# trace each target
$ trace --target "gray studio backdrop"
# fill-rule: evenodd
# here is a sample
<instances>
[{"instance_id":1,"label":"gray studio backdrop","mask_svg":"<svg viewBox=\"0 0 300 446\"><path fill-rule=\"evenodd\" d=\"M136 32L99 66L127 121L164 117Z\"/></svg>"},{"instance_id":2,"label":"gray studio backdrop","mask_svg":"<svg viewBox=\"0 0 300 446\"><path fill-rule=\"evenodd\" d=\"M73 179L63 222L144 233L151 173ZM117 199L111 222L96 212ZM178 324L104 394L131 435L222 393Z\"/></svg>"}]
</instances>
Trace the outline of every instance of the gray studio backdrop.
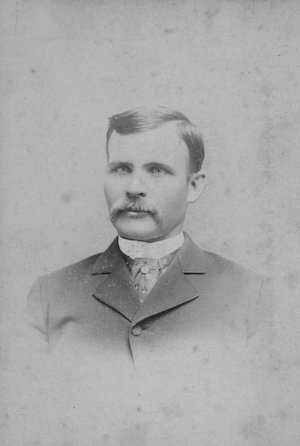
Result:
<instances>
[{"instance_id":1,"label":"gray studio backdrop","mask_svg":"<svg viewBox=\"0 0 300 446\"><path fill-rule=\"evenodd\" d=\"M201 129L205 143L207 187L200 201L190 207L185 228L201 247L221 254L256 272L272 276L276 283L275 316L280 356L277 362L282 384L282 413L273 415L280 423L282 436L271 444L295 445L299 419L296 394L298 369L295 355L300 311L297 290L299 283L299 135L300 3L296 0L274 1L120 0L1 0L1 7L1 242L1 330L3 342L4 383L5 407L10 407L13 386L8 377L13 361L9 348L15 337L10 328L25 303L28 290L37 277L104 249L115 234L109 222L102 187L102 179L105 162L105 135L108 116L136 106L160 104L182 111ZM14 422L8 421L4 444L10 444Z\"/></svg>"}]
</instances>

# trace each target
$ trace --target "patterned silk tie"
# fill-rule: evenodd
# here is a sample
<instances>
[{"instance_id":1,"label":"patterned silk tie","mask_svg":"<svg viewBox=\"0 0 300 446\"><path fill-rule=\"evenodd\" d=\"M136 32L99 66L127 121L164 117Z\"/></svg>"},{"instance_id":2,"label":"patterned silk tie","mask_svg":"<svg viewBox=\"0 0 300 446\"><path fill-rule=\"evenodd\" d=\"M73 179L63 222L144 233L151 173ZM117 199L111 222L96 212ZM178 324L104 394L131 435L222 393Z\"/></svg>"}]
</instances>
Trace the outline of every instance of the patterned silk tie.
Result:
<instances>
[{"instance_id":1,"label":"patterned silk tie","mask_svg":"<svg viewBox=\"0 0 300 446\"><path fill-rule=\"evenodd\" d=\"M144 258L140 258L132 259L128 257L126 259L126 263L132 276L133 281L136 288L139 294L140 301L143 302L154 286L160 277L166 270L174 257L175 253L172 253L161 259Z\"/></svg>"}]
</instances>

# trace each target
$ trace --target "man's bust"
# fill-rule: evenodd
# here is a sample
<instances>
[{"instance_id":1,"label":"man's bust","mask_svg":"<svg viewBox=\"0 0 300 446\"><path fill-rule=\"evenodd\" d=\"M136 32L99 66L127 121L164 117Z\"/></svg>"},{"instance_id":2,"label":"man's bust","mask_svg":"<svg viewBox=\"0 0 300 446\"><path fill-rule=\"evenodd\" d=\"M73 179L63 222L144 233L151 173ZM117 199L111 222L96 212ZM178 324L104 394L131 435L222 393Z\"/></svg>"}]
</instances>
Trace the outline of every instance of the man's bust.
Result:
<instances>
[{"instance_id":1,"label":"man's bust","mask_svg":"<svg viewBox=\"0 0 300 446\"><path fill-rule=\"evenodd\" d=\"M204 187L204 176L201 169L204 156L204 148L200 132L183 114L162 108L152 109L138 109L119 114L110 118L106 144L107 160L104 188L111 220L118 233L118 238L114 240L105 252L91 257L38 280L31 292L28 307L35 327L41 332L51 351L66 345L111 355L112 350L137 364L166 354L187 361L196 357L201 345L211 339L222 348L223 343L242 348L247 339L253 332L253 320L262 284L259 277L228 260L217 255L200 250L187 235L182 232L187 206L201 195Z\"/></svg>"},{"instance_id":2,"label":"man's bust","mask_svg":"<svg viewBox=\"0 0 300 446\"><path fill-rule=\"evenodd\" d=\"M204 176L201 169L204 155L203 143L198 130L183 114L162 108L133 110L111 117L107 134L107 166L104 184L110 218L118 234L105 251L38 279L29 296L30 332L27 343L35 351L21 354L29 358L25 374L32 376L29 388L39 396L33 400L32 412L36 418L36 401L47 394L48 413L43 404L37 419L45 417L46 427L54 413L69 428L68 444L85 444L85 433L89 431L89 445L121 445L228 445L233 446L250 445L245 429L257 423L257 403L264 394L265 383L258 375L264 370L264 347L260 342L266 306L262 297L262 279L229 260L215 254L201 250L183 230L187 206L201 195L204 185Z\"/></svg>"}]
</instances>

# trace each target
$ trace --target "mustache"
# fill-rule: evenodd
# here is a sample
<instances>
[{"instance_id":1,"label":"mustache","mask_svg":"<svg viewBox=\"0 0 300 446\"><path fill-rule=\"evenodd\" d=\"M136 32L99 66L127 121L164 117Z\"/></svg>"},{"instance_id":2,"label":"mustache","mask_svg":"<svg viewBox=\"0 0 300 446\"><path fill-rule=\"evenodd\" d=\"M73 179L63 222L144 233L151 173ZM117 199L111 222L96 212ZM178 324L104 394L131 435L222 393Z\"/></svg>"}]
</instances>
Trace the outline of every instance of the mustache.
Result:
<instances>
[{"instance_id":1,"label":"mustache","mask_svg":"<svg viewBox=\"0 0 300 446\"><path fill-rule=\"evenodd\" d=\"M110 213L110 218L112 222L116 221L119 217L119 216L128 211L149 213L153 217L157 224L162 225L162 220L156 208L150 205L146 205L142 200L138 199L133 201L128 199L118 203L117 203L111 208Z\"/></svg>"}]
</instances>

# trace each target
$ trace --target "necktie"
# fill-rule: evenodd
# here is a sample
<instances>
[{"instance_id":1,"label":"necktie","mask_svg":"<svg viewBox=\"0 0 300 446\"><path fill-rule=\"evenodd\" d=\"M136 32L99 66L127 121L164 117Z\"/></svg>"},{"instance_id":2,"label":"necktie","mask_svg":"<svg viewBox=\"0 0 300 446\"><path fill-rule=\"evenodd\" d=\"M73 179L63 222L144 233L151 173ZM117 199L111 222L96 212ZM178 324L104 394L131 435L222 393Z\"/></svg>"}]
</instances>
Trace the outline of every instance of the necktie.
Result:
<instances>
[{"instance_id":1,"label":"necktie","mask_svg":"<svg viewBox=\"0 0 300 446\"><path fill-rule=\"evenodd\" d=\"M140 301L143 302L154 286L162 274L167 268L171 262L173 258L175 253L171 253L162 259L144 258L139 258L133 259L127 257L126 262L133 279L134 285L137 290L139 294Z\"/></svg>"}]
</instances>

